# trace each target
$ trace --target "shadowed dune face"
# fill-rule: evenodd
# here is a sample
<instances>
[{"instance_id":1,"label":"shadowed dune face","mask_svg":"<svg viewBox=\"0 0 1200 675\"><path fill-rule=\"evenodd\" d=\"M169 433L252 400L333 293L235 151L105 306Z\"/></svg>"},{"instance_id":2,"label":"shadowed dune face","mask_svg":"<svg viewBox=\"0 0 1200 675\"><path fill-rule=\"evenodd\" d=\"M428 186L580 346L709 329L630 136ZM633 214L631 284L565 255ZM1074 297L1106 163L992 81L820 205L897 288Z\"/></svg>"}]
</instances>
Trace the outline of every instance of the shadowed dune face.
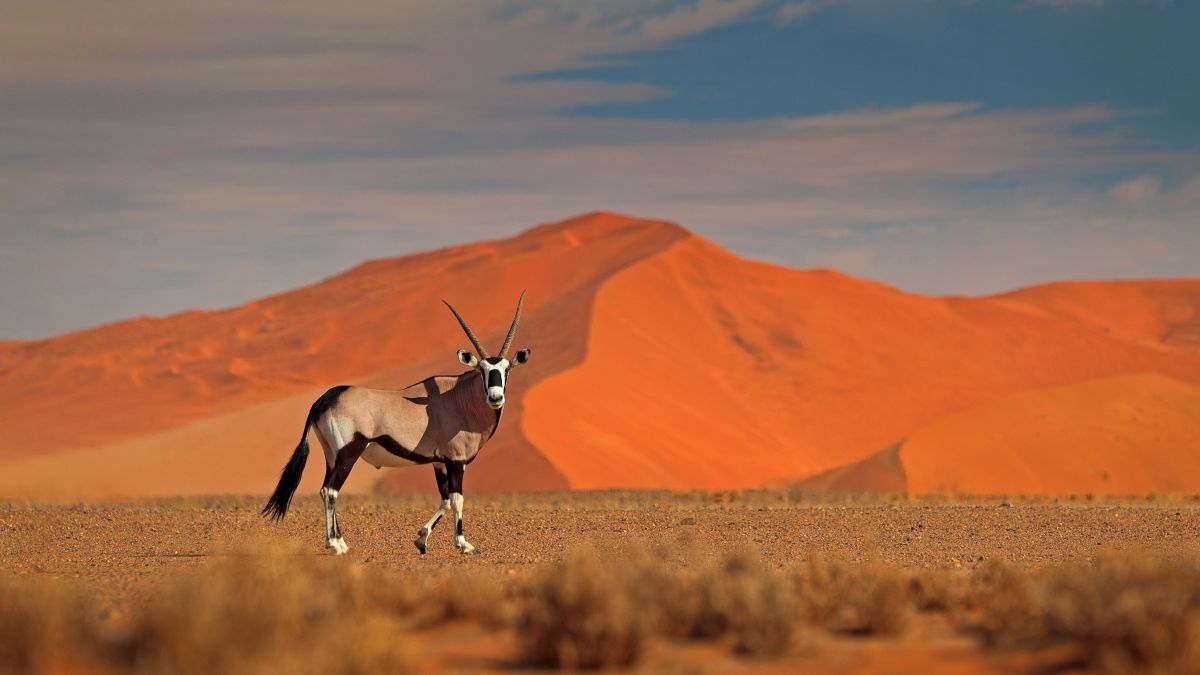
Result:
<instances>
[{"instance_id":1,"label":"shadowed dune face","mask_svg":"<svg viewBox=\"0 0 1200 675\"><path fill-rule=\"evenodd\" d=\"M574 487L738 487L810 475L858 460L942 417L1009 393L1131 372L1152 371L1200 382L1200 353L1120 339L1078 319L1018 308L990 299L923 297L832 272L787 270L739 259L694 237L620 271L599 290L585 363L537 384L526 397L532 413L523 419L527 435Z\"/></svg>"},{"instance_id":2,"label":"shadowed dune face","mask_svg":"<svg viewBox=\"0 0 1200 675\"><path fill-rule=\"evenodd\" d=\"M846 466L837 481L826 474L825 488L851 482L880 490L911 488L925 474L895 475L917 433L941 420L1017 393L1136 373L1157 373L1185 383L1200 383L1197 302L1200 280L1052 284L985 298L928 298L834 272L785 269L741 259L671 224L600 213L533 228L515 237L367 263L317 284L231 309L129 321L42 341L0 343L0 419L7 432L0 444L0 491L9 494L80 496L267 491L295 443L310 402L326 387L341 383L396 389L432 374L459 372L453 353L468 342L439 300L450 299L488 345L499 347L521 288L530 290L515 348L532 347L532 362L514 372L501 429L468 472L470 490L627 487L728 488L780 484ZM348 487L392 492L434 489L428 468L377 472L364 465L355 470ZM907 437L899 454L848 467ZM302 489L315 489L322 472L310 467ZM1130 433L1153 433L1154 426L1134 424Z\"/></svg>"},{"instance_id":3,"label":"shadowed dune face","mask_svg":"<svg viewBox=\"0 0 1200 675\"><path fill-rule=\"evenodd\" d=\"M529 316L557 302L559 311L581 303L562 303L560 298L687 234L675 225L597 214L533 229L511 239L463 246L400 258L371 261L318 284L218 312L193 311L161 319L137 319L47 340L15 344L0 365L0 402L11 434L37 443L9 442L3 454L11 456L90 446L138 436L312 388L391 371L409 379L390 383L399 387L426 375L461 370L453 359L454 349L468 343L439 299L450 299L488 343L499 346L521 289L530 288ZM75 425L47 424L62 410L71 410ZM539 350L540 360L555 359L554 344ZM545 323L527 320L527 331ZM521 338L536 341L536 335L525 331ZM427 362L433 371L414 368Z\"/></svg>"},{"instance_id":4,"label":"shadowed dune face","mask_svg":"<svg viewBox=\"0 0 1200 675\"><path fill-rule=\"evenodd\" d=\"M800 482L799 487L806 490L826 492L867 492L891 494L907 494L908 484L904 468L900 460L899 453L902 444L898 443L886 449L857 462L834 468Z\"/></svg>"},{"instance_id":5,"label":"shadowed dune face","mask_svg":"<svg viewBox=\"0 0 1200 675\"><path fill-rule=\"evenodd\" d=\"M0 409L9 434L0 446L0 459L14 469L0 483L6 493L55 495L168 494L266 490L295 443L310 402L326 387L343 382L383 388L402 387L427 376L461 371L453 352L470 344L439 299L450 299L492 350L503 341L519 291L529 289L516 347L533 346L534 359L514 372L501 430L471 468L472 489L548 489L568 487L560 475L521 434L522 395L535 382L582 359L593 289L614 271L689 235L673 224L599 213L537 227L510 239L458 247L401 258L373 261L315 285L220 312L191 312L162 319L139 319L40 342L15 343L0 365ZM377 473L364 465L352 477L352 489L387 476L386 490L430 490L434 480L427 467ZM302 488L318 486L322 471L310 468ZM238 457L238 467L223 466L226 457Z\"/></svg>"},{"instance_id":6,"label":"shadowed dune face","mask_svg":"<svg viewBox=\"0 0 1200 675\"><path fill-rule=\"evenodd\" d=\"M1200 490L1200 387L1155 374L1135 374L1013 394L941 419L919 430L904 442L849 466L841 467L801 482L801 488L847 492L874 491L916 494L1078 494L1119 495L1155 492L1194 493Z\"/></svg>"}]
</instances>

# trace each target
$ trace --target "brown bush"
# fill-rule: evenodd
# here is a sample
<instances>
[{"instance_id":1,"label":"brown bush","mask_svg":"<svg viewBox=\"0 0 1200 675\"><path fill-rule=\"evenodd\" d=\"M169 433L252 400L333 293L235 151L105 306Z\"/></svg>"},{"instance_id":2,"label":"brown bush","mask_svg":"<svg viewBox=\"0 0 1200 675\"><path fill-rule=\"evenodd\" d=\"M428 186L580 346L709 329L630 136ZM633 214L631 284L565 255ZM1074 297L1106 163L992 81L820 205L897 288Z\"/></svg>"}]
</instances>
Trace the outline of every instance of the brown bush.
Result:
<instances>
[{"instance_id":1,"label":"brown bush","mask_svg":"<svg viewBox=\"0 0 1200 675\"><path fill-rule=\"evenodd\" d=\"M476 620L490 627L499 628L509 624L513 621L511 600L504 592L504 586L480 573L466 572L444 580L423 592L423 597L414 610L426 621L436 623L457 620Z\"/></svg>"},{"instance_id":2,"label":"brown bush","mask_svg":"<svg viewBox=\"0 0 1200 675\"><path fill-rule=\"evenodd\" d=\"M651 625L650 617L637 600L629 567L601 563L590 551L571 552L561 563L547 567L528 589L526 601L517 626L523 662L537 667L594 668L630 665L639 657Z\"/></svg>"},{"instance_id":3,"label":"brown bush","mask_svg":"<svg viewBox=\"0 0 1200 675\"><path fill-rule=\"evenodd\" d=\"M236 672L241 673L305 672L330 669L353 673L404 671L411 662L401 623L411 602L399 584L381 583L348 561L278 554L233 556L199 568L196 573L170 581L117 627L101 620L76 589L57 583L7 579L0 583L0 667L20 672L60 671L73 662L85 669L113 672L178 673Z\"/></svg>"},{"instance_id":4,"label":"brown bush","mask_svg":"<svg viewBox=\"0 0 1200 675\"><path fill-rule=\"evenodd\" d=\"M896 635L907 629L912 610L912 604L907 593L904 578L898 570L884 567L874 560L866 564L843 562L829 562L815 554L795 576L800 613L809 621L833 631L860 634Z\"/></svg>"},{"instance_id":5,"label":"brown bush","mask_svg":"<svg viewBox=\"0 0 1200 675\"><path fill-rule=\"evenodd\" d=\"M961 615L966 625L976 630L987 646L1000 647L1013 646L1045 634L1045 627L1037 624L1034 606L1035 590L1031 573L998 559L989 559L975 569L971 576L963 602L965 611Z\"/></svg>"},{"instance_id":6,"label":"brown bush","mask_svg":"<svg viewBox=\"0 0 1200 675\"><path fill-rule=\"evenodd\" d=\"M786 652L794 642L796 625L796 605L792 586L788 580L765 570L755 559L735 554L728 557L720 567L708 571L699 578L694 592L683 597L695 598L689 631L692 636L704 638L728 636L733 639L735 652L751 656L774 656Z\"/></svg>"},{"instance_id":7,"label":"brown bush","mask_svg":"<svg viewBox=\"0 0 1200 675\"><path fill-rule=\"evenodd\" d=\"M525 664L554 667L588 667L625 666L637 661L646 638L654 633L677 638L731 639L735 653L751 656L773 656L785 652L795 641L796 607L790 581L781 574L772 574L751 558L732 554L721 564L690 575L656 558L633 552L624 556L619 567L604 563L592 553L580 550L548 569L526 590L526 604L518 625Z\"/></svg>"},{"instance_id":8,"label":"brown bush","mask_svg":"<svg viewBox=\"0 0 1200 675\"><path fill-rule=\"evenodd\" d=\"M264 556L236 555L218 562L194 576L180 578L149 603L122 644L132 669L149 672L271 672L309 670L319 661L339 670L398 668L406 664L406 647L394 631L383 630L406 614L412 599L404 591L404 586L369 577L360 566L344 560L275 554ZM364 630L381 629L372 635ZM342 648L353 643L356 649Z\"/></svg>"},{"instance_id":9,"label":"brown bush","mask_svg":"<svg viewBox=\"0 0 1200 675\"><path fill-rule=\"evenodd\" d=\"M57 670L69 670L71 664L79 665L84 659L83 653L95 640L94 631L86 619L92 615L92 610L79 596L55 584L34 577L0 577L0 672L25 673L51 672Z\"/></svg>"},{"instance_id":10,"label":"brown bush","mask_svg":"<svg viewBox=\"0 0 1200 675\"><path fill-rule=\"evenodd\" d=\"M1036 576L997 567L983 585L991 588L975 597L979 618L976 627L989 645L1034 646L1067 642L1081 646L1086 666L1112 672L1200 672L1200 568L1194 563L1169 562L1149 556L1105 556L1093 565L1076 565L1058 568Z\"/></svg>"},{"instance_id":11,"label":"brown bush","mask_svg":"<svg viewBox=\"0 0 1200 675\"><path fill-rule=\"evenodd\" d=\"M962 609L968 593L969 577L963 574L943 569L924 569L912 572L908 577L906 585L908 599L916 610L923 612L943 612L954 613Z\"/></svg>"}]
</instances>

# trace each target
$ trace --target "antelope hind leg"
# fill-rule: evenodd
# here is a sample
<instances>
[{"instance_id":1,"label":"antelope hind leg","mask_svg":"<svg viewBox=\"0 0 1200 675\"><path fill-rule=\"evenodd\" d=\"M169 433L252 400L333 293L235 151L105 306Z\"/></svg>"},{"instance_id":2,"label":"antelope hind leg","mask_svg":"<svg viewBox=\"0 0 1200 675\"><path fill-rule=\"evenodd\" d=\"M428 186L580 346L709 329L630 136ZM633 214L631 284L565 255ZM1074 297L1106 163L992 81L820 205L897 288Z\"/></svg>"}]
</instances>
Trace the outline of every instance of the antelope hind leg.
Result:
<instances>
[{"instance_id":1,"label":"antelope hind leg","mask_svg":"<svg viewBox=\"0 0 1200 675\"><path fill-rule=\"evenodd\" d=\"M348 551L348 547L342 538L336 517L336 503L338 490L324 486L320 492L324 502L325 510L327 538L326 548L330 548L335 555L343 555Z\"/></svg>"},{"instance_id":2,"label":"antelope hind leg","mask_svg":"<svg viewBox=\"0 0 1200 675\"><path fill-rule=\"evenodd\" d=\"M332 549L335 555L343 555L349 550L343 539L336 513L336 505L338 494L348 477L353 467L360 457L369 442L361 433L355 432L350 434L344 423L333 417L327 417L325 423L330 437L331 447L338 447L332 469L327 472L325 484L321 492L325 500L327 528L327 548ZM347 434L351 439L345 443Z\"/></svg>"}]
</instances>

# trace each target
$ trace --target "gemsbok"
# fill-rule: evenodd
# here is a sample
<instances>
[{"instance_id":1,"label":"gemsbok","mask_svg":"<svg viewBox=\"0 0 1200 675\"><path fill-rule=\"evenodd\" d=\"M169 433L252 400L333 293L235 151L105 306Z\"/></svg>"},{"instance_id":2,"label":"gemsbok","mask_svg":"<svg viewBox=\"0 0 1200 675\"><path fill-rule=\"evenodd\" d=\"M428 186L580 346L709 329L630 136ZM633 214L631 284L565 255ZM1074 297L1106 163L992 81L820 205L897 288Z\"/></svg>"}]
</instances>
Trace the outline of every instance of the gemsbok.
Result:
<instances>
[{"instance_id":1,"label":"gemsbok","mask_svg":"<svg viewBox=\"0 0 1200 675\"><path fill-rule=\"evenodd\" d=\"M429 536L447 510L452 510L455 522L455 544L461 554L477 554L481 552L465 539L462 519L464 470L496 431L501 418L510 369L529 361L531 350L522 348L509 360L509 352L519 323L525 291L518 300L515 315L498 356L490 356L463 317L445 300L478 354L457 350L458 362L472 369L456 376L431 376L402 390L379 390L341 385L329 389L312 404L298 445L282 472L277 487L261 512L277 520L283 518L301 478L308 455L308 431L314 426L326 458L326 473L320 493L324 502L327 546L338 556L349 551L337 521L336 504L339 492L359 458L378 468L432 463L441 500L440 507L419 531L414 545L424 555Z\"/></svg>"}]
</instances>

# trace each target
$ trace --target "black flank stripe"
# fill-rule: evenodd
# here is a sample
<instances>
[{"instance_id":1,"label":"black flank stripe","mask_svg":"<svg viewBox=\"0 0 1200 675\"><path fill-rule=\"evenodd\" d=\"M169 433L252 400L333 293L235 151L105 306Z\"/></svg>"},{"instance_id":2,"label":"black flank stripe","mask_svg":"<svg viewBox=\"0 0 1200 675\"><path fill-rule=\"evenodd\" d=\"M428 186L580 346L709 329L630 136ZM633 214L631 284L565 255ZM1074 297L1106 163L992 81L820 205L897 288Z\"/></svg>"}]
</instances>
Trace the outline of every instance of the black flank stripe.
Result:
<instances>
[{"instance_id":1,"label":"black flank stripe","mask_svg":"<svg viewBox=\"0 0 1200 675\"><path fill-rule=\"evenodd\" d=\"M401 458L415 463L422 464L430 463L433 459L432 458L424 457L403 446L388 434L369 439L382 447L388 452Z\"/></svg>"}]
</instances>

